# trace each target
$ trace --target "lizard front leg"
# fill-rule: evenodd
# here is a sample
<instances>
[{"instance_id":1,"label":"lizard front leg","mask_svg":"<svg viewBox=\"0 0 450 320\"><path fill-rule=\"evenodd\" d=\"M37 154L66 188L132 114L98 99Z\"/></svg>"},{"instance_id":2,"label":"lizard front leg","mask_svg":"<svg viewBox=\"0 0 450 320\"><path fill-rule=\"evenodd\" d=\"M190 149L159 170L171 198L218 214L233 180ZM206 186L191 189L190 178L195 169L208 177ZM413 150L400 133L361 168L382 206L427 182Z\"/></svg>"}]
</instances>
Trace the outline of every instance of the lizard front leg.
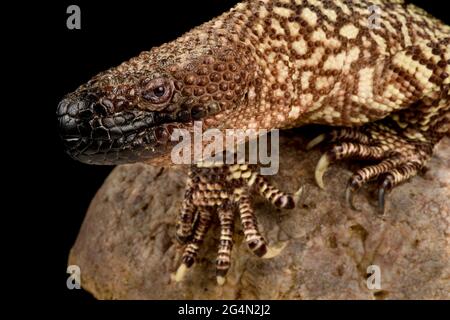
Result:
<instances>
[{"instance_id":1,"label":"lizard front leg","mask_svg":"<svg viewBox=\"0 0 450 320\"><path fill-rule=\"evenodd\" d=\"M188 176L185 196L177 224L177 239L186 245L182 257L182 262L175 276L175 280L179 281L183 279L187 271L194 263L209 226L213 213L218 215L221 230L216 263L216 271L217 281L221 286L225 281L225 276L231 264L231 251L233 244L234 213L239 213L244 235L244 239L249 249L256 255L263 258L270 258L275 256L282 250L269 247L267 242L259 230L258 223L251 202L251 195L256 191L278 208L287 209L294 208L300 191L293 195L282 192L275 187L256 171L257 167L253 165L241 164L230 165L201 163L192 166Z\"/></svg>"}]
</instances>

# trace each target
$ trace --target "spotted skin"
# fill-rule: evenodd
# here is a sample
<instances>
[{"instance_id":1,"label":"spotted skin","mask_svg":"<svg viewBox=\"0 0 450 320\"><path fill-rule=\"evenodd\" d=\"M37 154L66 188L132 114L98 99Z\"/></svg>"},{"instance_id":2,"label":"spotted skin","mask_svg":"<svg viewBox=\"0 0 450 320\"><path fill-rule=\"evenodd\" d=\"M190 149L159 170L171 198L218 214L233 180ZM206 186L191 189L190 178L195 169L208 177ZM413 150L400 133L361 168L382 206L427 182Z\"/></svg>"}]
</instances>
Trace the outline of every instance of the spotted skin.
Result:
<instances>
[{"instance_id":1,"label":"spotted skin","mask_svg":"<svg viewBox=\"0 0 450 320\"><path fill-rule=\"evenodd\" d=\"M152 164L170 164L170 143L168 138L177 127L192 131L194 120L202 121L203 128L282 129L312 124L321 124L335 127L332 131L313 140L309 146L322 142L331 143L330 147L318 163L315 174L318 185L325 188L323 181L327 166L335 160L364 159L376 162L359 170L348 181L346 196L351 206L353 193L371 179L379 178L379 208L384 211L385 195L393 188L417 174L432 155L434 147L450 130L450 27L413 5L399 0L248 0L238 4L229 11L174 40L99 74L63 99L58 108L58 117L63 139L71 156L83 162L98 164L115 164L141 161ZM249 201L253 188L279 207L293 207L293 197L282 193L254 174L253 169L219 165L215 167L193 166L187 184L187 190L177 226L177 238L187 243L179 278L194 261L212 215L218 213L222 229L217 268L220 278L228 271L232 242L230 222L235 212L239 212L247 244L257 255L263 255L268 246L260 233Z\"/></svg>"}]
</instances>

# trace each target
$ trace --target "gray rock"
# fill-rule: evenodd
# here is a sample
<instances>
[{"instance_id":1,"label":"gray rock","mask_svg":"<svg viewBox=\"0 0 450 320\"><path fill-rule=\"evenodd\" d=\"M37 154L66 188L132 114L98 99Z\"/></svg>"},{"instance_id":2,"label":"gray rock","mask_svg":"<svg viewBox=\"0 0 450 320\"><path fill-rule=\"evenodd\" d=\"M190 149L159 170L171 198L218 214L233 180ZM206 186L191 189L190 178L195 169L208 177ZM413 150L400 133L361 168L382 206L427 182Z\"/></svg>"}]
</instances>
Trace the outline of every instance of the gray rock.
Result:
<instances>
[{"instance_id":1,"label":"gray rock","mask_svg":"<svg viewBox=\"0 0 450 320\"><path fill-rule=\"evenodd\" d=\"M395 189L389 196L385 216L376 213L369 186L355 195L355 203L362 211L354 211L346 207L344 197L345 185L352 171L362 164L336 163L330 167L324 178L326 191L319 189L314 182L314 168L321 154L320 150L304 152L305 141L301 136L288 137L282 135L280 150L281 156L280 173L271 179L280 189L293 192L303 184L304 192L298 207L293 210L277 210L263 199L255 197L254 204L261 228L271 244L286 244L285 249L277 257L265 260L253 256L242 241L242 233L237 220L236 225L235 245L232 255L232 265L224 287L217 286L215 278L215 260L219 229L216 222L209 233L195 265L181 284L172 280L183 248L175 241L175 219L182 200L186 172L184 168L162 168L140 164L117 166L93 199L75 244L70 252L69 263L81 266L82 287L100 299L449 299L450 288L450 139L443 139L430 163L428 171ZM381 289L367 289L367 268L370 264L379 266L381 273Z\"/></svg>"}]
</instances>

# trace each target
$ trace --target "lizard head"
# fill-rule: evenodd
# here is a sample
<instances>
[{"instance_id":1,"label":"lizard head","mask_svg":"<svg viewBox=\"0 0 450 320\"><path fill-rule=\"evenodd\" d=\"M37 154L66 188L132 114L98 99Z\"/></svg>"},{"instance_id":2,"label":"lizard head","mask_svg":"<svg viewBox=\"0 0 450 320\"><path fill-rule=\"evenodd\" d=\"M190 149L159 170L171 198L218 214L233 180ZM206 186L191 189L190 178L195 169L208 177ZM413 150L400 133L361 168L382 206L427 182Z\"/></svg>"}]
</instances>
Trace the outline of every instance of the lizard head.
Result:
<instances>
[{"instance_id":1,"label":"lizard head","mask_svg":"<svg viewBox=\"0 0 450 320\"><path fill-rule=\"evenodd\" d=\"M245 97L245 86L249 80L248 63L233 47L218 45L216 40L213 46L201 36L187 38L185 37L143 53L132 59L97 75L73 92L65 96L59 104L57 111L59 130L68 153L77 160L92 164L116 164L138 162L158 163L162 158L166 158L175 143L169 138L175 129L186 129L191 132L195 121L201 121L209 127L214 126L214 118L224 111L232 109Z\"/></svg>"}]
</instances>

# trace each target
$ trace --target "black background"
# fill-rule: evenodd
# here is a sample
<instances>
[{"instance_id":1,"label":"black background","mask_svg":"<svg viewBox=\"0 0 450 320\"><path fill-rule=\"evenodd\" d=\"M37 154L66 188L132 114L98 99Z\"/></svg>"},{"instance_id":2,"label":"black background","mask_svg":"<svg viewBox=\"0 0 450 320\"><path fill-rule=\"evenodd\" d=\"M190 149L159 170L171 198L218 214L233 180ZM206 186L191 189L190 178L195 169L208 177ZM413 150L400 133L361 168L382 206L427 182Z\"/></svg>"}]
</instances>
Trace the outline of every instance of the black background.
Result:
<instances>
[{"instance_id":1,"label":"black background","mask_svg":"<svg viewBox=\"0 0 450 320\"><path fill-rule=\"evenodd\" d=\"M79 163L69 158L64 152L57 132L55 112L59 100L67 93L74 90L81 84L97 73L125 61L143 51L173 39L195 26L216 16L230 8L239 1L210 0L176 1L171 0L161 1L120 1L113 3L109 1L52 1L44 6L43 18L36 26L36 39L33 49L42 54L42 59L36 62L43 77L32 80L43 87L40 91L44 97L45 104L40 103L38 116L44 117L41 123L45 125L45 132L50 134L48 140L53 142L48 148L37 145L29 146L30 154L36 155L42 165L34 168L44 174L34 185L35 190L34 205L39 204L39 217L33 217L47 227L38 232L40 238L46 238L45 250L50 258L45 263L51 271L45 286L51 290L51 295L70 301L93 299L90 295L82 290L67 290L66 285L66 270L69 251L75 240L90 201L112 168L108 166L91 166ZM446 1L409 1L420 6L437 17L449 23L450 15L446 7ZM81 7L81 30L67 30L66 25L66 8L73 3ZM32 243L27 250L35 250Z\"/></svg>"}]
</instances>

